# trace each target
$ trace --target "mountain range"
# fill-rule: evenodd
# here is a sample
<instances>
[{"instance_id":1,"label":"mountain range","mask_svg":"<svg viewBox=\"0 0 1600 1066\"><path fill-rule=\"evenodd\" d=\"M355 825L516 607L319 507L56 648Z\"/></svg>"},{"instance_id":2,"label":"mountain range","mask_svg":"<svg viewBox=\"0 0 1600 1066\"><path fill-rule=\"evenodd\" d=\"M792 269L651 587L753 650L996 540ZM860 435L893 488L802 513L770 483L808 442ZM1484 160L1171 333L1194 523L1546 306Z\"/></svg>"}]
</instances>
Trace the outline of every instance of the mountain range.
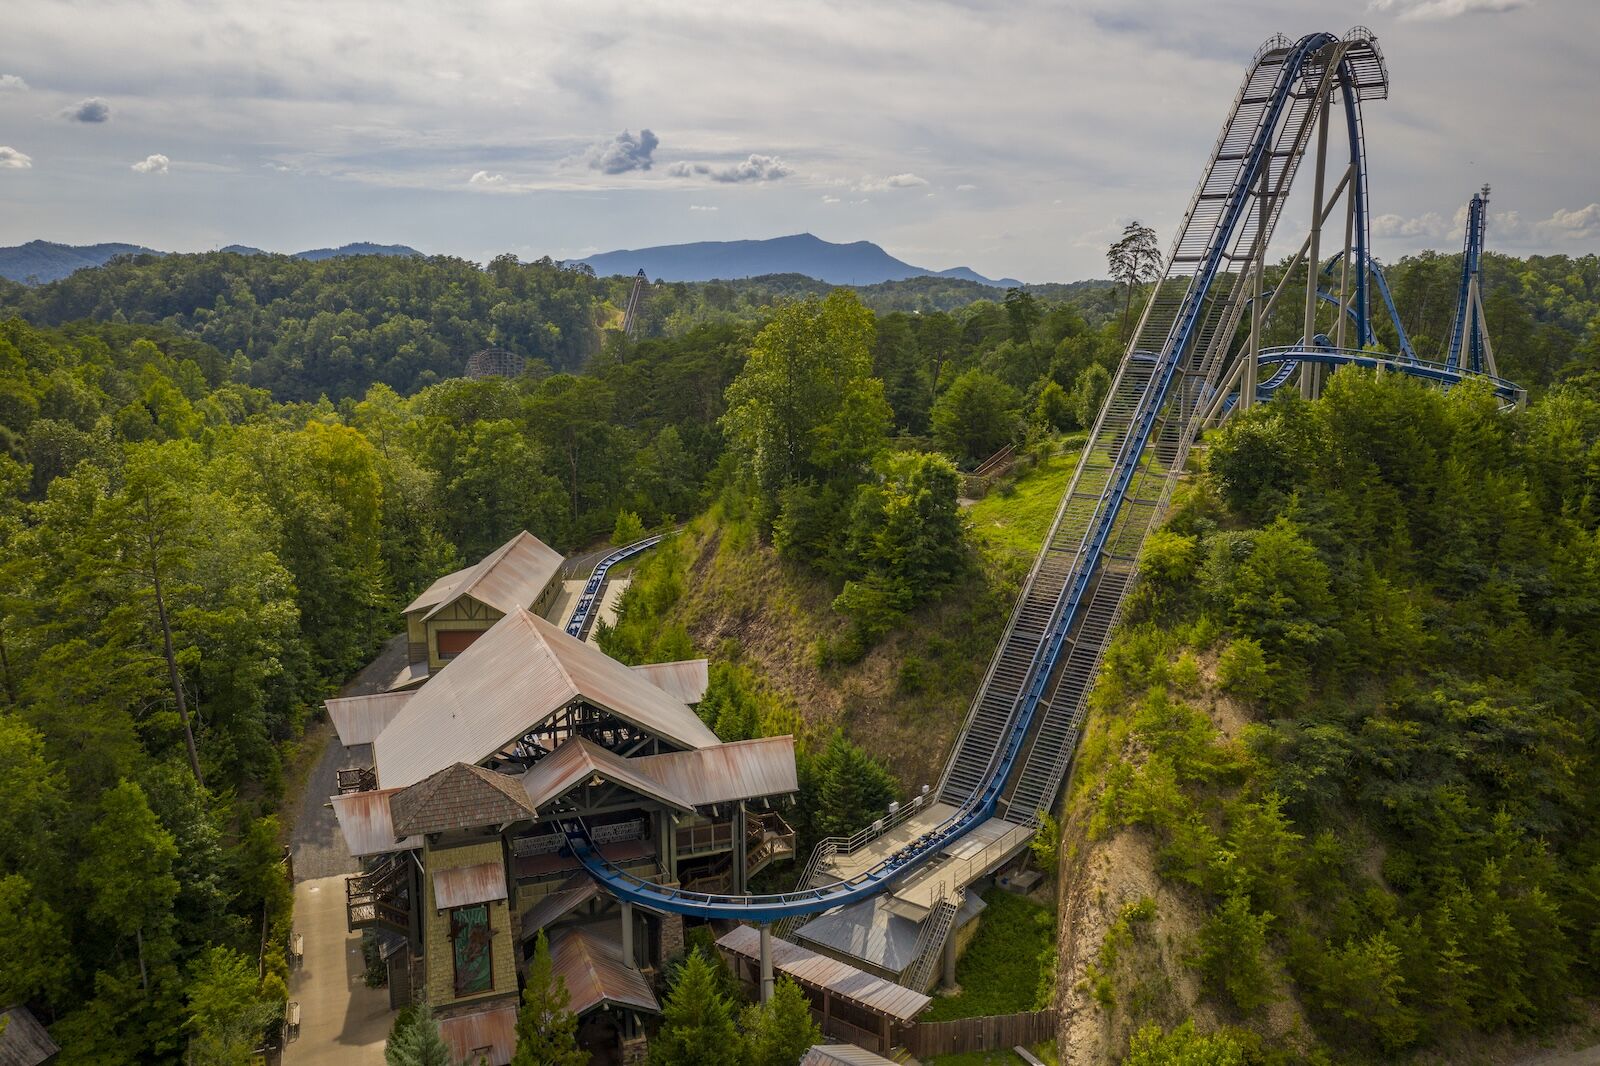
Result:
<instances>
[{"instance_id":1,"label":"mountain range","mask_svg":"<svg viewBox=\"0 0 1600 1066\"><path fill-rule=\"evenodd\" d=\"M829 242L807 233L761 240L712 241L612 251L573 261L588 265L600 276L632 274L642 269L651 280L684 281L728 280L774 274L797 273L835 285L866 285L926 276L960 279L999 288L1019 287L1022 283L1011 278L990 279L966 267L936 270L915 266L893 256L876 244L865 240L844 244Z\"/></svg>"},{"instance_id":2,"label":"mountain range","mask_svg":"<svg viewBox=\"0 0 1600 1066\"><path fill-rule=\"evenodd\" d=\"M16 246L0 247L0 276L14 281L44 283L60 279L80 269L101 266L116 256L141 254L164 255L168 253L133 244L110 243L76 246L38 240ZM313 261L352 255L388 255L417 256L423 254L405 245L383 245L357 241L338 248L319 248L293 253L293 257ZM219 251L250 255L269 254L260 249L242 245L228 245Z\"/></svg>"}]
</instances>

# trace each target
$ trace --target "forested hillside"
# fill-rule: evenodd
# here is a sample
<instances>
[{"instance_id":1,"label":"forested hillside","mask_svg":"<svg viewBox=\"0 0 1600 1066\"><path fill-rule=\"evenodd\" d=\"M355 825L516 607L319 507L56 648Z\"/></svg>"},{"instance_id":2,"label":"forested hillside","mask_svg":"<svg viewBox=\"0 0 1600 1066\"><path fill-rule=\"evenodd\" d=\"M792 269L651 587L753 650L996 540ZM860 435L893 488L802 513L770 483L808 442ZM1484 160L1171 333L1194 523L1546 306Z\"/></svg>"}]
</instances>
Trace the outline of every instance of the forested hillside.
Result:
<instances>
[{"instance_id":1,"label":"forested hillside","mask_svg":"<svg viewBox=\"0 0 1600 1066\"><path fill-rule=\"evenodd\" d=\"M1144 584L1098 685L1068 804L1064 989L1072 1054L1091 1060L1121 1056L1134 1029L1196 1019L1202 1030L1231 1030L1204 1042L1187 1031L1166 1039L1211 1063L1273 1061L1274 1047L1319 1060L1389 1062L1433 1046L1460 1062L1475 1035L1538 1031L1576 1017L1577 999L1600 989L1600 845L1591 829L1600 813L1591 783L1600 767L1600 512L1600 401L1591 388L1559 388L1523 413L1503 414L1486 390L1436 391L1403 378L1341 372L1314 404L1288 394L1225 425L1203 450L1203 470L1143 553Z\"/></svg>"},{"instance_id":2,"label":"forested hillside","mask_svg":"<svg viewBox=\"0 0 1600 1066\"><path fill-rule=\"evenodd\" d=\"M786 280L651 289L646 336L629 342L612 330L628 283L536 263L356 258L320 262L222 254L122 261L35 289L1 286L0 406L0 1001L29 1004L65 1045L64 1063L232 1062L283 1002L281 952L259 945L282 941L288 907L275 812L305 724L325 697L399 627L396 609L431 579L524 529L569 552L623 529L695 519L688 536L646 566L609 647L636 661L699 646L717 659L707 715L726 736L807 726L806 788L831 815L802 829L827 833L933 773L1059 488L1034 481L959 512L960 472L1007 444L1054 479L1067 476L1071 433L1093 418L1121 349L1119 292L1104 286L875 313L868 300L944 298L965 283L920 278L895 293L814 295ZM1548 1023L1591 980L1593 863L1579 827L1596 812L1578 784L1593 764L1594 536L1596 319L1592 260L1532 259L1490 286L1490 324L1526 322L1531 348L1496 339L1503 370L1584 385L1506 419L1473 394L1441 395L1348 374L1321 405L1276 404L1234 425L1212 449L1212 469L1157 543L1144 621L1116 657L1098 737L1086 748L1077 831L1179 833L1183 858L1156 909L1221 915L1213 943L1259 945L1265 985L1231 977L1234 957L1195 965L1220 990L1190 1000L1108 992L1116 1002L1169 1003L1149 1017L1255 1024L1252 987L1296 1004L1324 1041L1362 1043L1338 1003L1360 993L1385 1027L1372 1055L1474 1030ZM517 379L457 378L467 354L490 342L533 357ZM1451 269L1420 260L1390 273L1428 306L1450 306ZM1259 727L1224 743L1176 710L1182 699L1247 715ZM1247 837L1259 823L1293 863L1241 881ZM849 736L893 760L900 782L880 777ZM1450 992L1432 975L1461 952L1461 986ZM1169 730L1188 748L1146 769ZM1174 686L1157 714L1140 701L1154 683Z\"/></svg>"}]
</instances>

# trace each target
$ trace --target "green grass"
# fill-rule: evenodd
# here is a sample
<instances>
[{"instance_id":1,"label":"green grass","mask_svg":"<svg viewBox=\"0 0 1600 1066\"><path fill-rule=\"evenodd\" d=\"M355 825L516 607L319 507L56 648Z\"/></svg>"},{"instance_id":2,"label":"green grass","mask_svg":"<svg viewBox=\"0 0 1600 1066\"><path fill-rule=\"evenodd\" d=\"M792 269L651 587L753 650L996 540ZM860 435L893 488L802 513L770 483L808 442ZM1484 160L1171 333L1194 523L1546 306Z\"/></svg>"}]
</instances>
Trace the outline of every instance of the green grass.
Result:
<instances>
[{"instance_id":1,"label":"green grass","mask_svg":"<svg viewBox=\"0 0 1600 1066\"><path fill-rule=\"evenodd\" d=\"M988 906L981 916L979 930L958 963L956 977L961 990L957 995L936 998L920 1020L930 1021L1034 1011L1044 969L1055 965L1055 921L1051 910L1041 903L997 889L992 889L982 897Z\"/></svg>"},{"instance_id":2,"label":"green grass","mask_svg":"<svg viewBox=\"0 0 1600 1066\"><path fill-rule=\"evenodd\" d=\"M1066 450L1053 453L1049 458L1021 474L1010 486L999 484L966 511L975 535L990 550L1011 552L1031 559L1036 554L1048 531L1076 465L1081 444L1080 434L1065 439Z\"/></svg>"}]
</instances>

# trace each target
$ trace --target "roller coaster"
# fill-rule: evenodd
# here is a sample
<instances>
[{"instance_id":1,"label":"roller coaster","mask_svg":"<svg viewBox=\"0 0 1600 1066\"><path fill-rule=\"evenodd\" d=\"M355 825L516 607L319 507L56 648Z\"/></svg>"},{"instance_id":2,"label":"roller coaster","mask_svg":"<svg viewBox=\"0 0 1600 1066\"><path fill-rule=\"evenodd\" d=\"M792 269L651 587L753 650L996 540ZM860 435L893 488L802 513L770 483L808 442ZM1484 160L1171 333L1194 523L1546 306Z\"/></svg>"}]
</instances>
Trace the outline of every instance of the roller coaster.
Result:
<instances>
[{"instance_id":1,"label":"roller coaster","mask_svg":"<svg viewBox=\"0 0 1600 1066\"><path fill-rule=\"evenodd\" d=\"M753 895L705 894L639 879L605 860L579 819L563 824L568 846L590 874L620 899L660 912L767 923L813 914L873 897L937 862L949 849L992 818L1027 827L1057 799L1080 732L1092 683L1136 572L1139 549L1167 506L1192 442L1210 421L1251 405L1297 378L1303 395L1315 397L1330 367L1354 365L1401 373L1446 386L1481 377L1509 404L1521 398L1515 386L1496 377L1486 341L1475 347L1466 325L1445 362L1421 362L1404 339L1399 354L1376 353L1369 296L1374 283L1391 315L1394 305L1370 252L1362 103L1388 95L1387 66L1371 32L1359 27L1341 38L1327 33L1269 40L1254 56L1167 258L1164 274L1153 288L1051 527L979 687L935 795L955 812L853 876L784 893ZM1301 163L1313 160L1311 229L1283 277L1305 264L1306 296L1299 342L1263 349L1261 333L1285 286L1269 294L1264 285L1267 249ZM1322 271L1322 228L1343 198L1344 246ZM1343 121L1343 168L1328 196L1329 126L1335 115ZM1318 328L1318 311L1333 304L1332 336ZM1476 257L1463 291L1477 299ZM1333 280L1338 265L1336 292L1322 292L1317 275ZM1481 300L1472 323L1482 327Z\"/></svg>"}]
</instances>

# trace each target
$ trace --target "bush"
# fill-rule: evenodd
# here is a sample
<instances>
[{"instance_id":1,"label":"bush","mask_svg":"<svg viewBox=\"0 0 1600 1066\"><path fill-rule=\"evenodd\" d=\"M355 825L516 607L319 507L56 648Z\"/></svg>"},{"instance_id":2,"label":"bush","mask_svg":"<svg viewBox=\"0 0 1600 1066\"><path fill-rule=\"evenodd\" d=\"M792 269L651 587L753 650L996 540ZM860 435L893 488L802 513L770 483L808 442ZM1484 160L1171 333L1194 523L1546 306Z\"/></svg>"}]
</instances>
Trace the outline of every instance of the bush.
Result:
<instances>
[{"instance_id":1,"label":"bush","mask_svg":"<svg viewBox=\"0 0 1600 1066\"><path fill-rule=\"evenodd\" d=\"M1200 971L1205 983L1212 991L1225 994L1241 1011L1254 1011L1275 999L1275 969L1270 959L1266 933L1274 915L1253 913L1247 896L1237 892L1229 895L1200 931L1191 961Z\"/></svg>"},{"instance_id":2,"label":"bush","mask_svg":"<svg viewBox=\"0 0 1600 1066\"><path fill-rule=\"evenodd\" d=\"M645 527L638 514L625 510L618 513L616 521L611 537L612 545L619 547L634 543L644 538L646 534Z\"/></svg>"},{"instance_id":3,"label":"bush","mask_svg":"<svg viewBox=\"0 0 1600 1066\"><path fill-rule=\"evenodd\" d=\"M1270 671L1263 649L1259 643L1249 638L1241 638L1233 641L1223 650L1218 662L1218 684L1224 691L1251 700L1262 700L1270 694L1272 687Z\"/></svg>"}]
</instances>

